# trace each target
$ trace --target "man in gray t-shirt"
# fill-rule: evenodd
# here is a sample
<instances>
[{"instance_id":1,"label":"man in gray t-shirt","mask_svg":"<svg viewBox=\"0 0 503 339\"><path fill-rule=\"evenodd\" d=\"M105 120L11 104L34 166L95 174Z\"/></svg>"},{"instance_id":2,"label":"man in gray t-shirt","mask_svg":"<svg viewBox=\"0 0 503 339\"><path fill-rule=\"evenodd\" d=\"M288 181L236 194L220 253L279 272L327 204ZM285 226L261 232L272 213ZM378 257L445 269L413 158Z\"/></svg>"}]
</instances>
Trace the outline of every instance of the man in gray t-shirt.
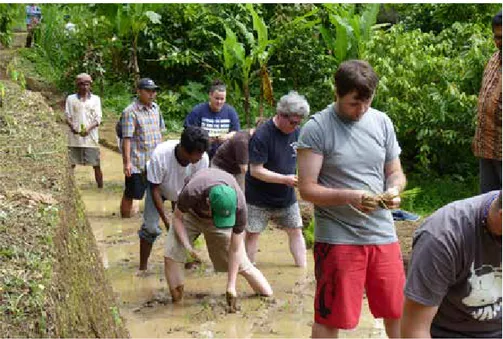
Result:
<instances>
[{"instance_id":1,"label":"man in gray t-shirt","mask_svg":"<svg viewBox=\"0 0 503 339\"><path fill-rule=\"evenodd\" d=\"M358 325L364 289L368 298L371 311L376 318L383 318L387 334L391 337L399 337L399 325L403 304L403 295L397 292L403 289L405 278L400 248L389 209L398 208L400 201L399 192L403 190L406 181L399 158L400 150L392 123L387 115L370 107L379 79L367 61L351 60L341 64L335 75L337 101L312 117L301 130L298 146L299 191L303 199L312 202L315 207L315 245L314 249L316 278L315 319L312 330L312 337L337 337L339 329L352 329ZM382 208L377 205L377 200L381 202Z\"/></svg>"},{"instance_id":2,"label":"man in gray t-shirt","mask_svg":"<svg viewBox=\"0 0 503 339\"><path fill-rule=\"evenodd\" d=\"M415 337L485 337L502 338L502 284L501 280L502 270L501 261L502 251L501 244L502 224L501 191L493 191L488 193L471 198L454 202L440 209L427 219L421 227L414 234L412 255L409 267L405 292L406 297L402 324L402 337L410 338Z\"/></svg>"}]
</instances>

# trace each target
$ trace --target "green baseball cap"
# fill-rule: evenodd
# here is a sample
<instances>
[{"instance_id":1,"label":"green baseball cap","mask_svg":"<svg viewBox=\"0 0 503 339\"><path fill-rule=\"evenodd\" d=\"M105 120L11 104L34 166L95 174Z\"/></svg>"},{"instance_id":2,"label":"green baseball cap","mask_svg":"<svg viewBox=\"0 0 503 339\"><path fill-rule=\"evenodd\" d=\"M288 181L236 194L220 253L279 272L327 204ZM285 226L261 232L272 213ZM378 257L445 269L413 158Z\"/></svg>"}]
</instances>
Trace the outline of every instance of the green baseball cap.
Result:
<instances>
[{"instance_id":1,"label":"green baseball cap","mask_svg":"<svg viewBox=\"0 0 503 339\"><path fill-rule=\"evenodd\" d=\"M233 188L223 184L221 184L212 187L209 192L210 207L214 224L217 228L229 228L234 226L236 221L237 196L236 192Z\"/></svg>"}]
</instances>

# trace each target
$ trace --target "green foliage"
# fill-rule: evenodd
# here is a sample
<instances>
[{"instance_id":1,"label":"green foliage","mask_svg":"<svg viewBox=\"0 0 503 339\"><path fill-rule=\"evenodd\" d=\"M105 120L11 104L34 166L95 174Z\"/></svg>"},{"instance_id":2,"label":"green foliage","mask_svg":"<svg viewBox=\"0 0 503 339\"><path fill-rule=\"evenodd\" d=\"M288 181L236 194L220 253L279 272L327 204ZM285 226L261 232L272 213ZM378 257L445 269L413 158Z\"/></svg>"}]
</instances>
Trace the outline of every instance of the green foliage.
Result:
<instances>
[{"instance_id":1,"label":"green foliage","mask_svg":"<svg viewBox=\"0 0 503 339\"><path fill-rule=\"evenodd\" d=\"M379 6L378 4L367 4L358 12L355 11L356 6L353 4L324 4L326 11L326 15L328 18L328 23L323 23L319 28L320 32L327 47L335 57L338 65L348 59L357 59L364 51L366 44L371 37L371 33L372 27L376 22Z\"/></svg>"},{"instance_id":2,"label":"green foliage","mask_svg":"<svg viewBox=\"0 0 503 339\"><path fill-rule=\"evenodd\" d=\"M427 4L398 4L390 5L398 14L402 23L405 25L408 30L420 29L424 32L431 32L438 33L445 29L450 27L457 22L461 22L479 24L485 26L490 26L493 16L497 14L501 9L501 4L459 4L461 3Z\"/></svg>"},{"instance_id":3,"label":"green foliage","mask_svg":"<svg viewBox=\"0 0 503 339\"><path fill-rule=\"evenodd\" d=\"M1 44L7 47L11 46L12 40L12 30L13 20L16 15L19 5L15 4L1 3L0 6L0 44Z\"/></svg>"},{"instance_id":4,"label":"green foliage","mask_svg":"<svg viewBox=\"0 0 503 339\"><path fill-rule=\"evenodd\" d=\"M472 173L475 169L475 160L471 153L470 146L474 131L478 90L484 66L494 49L488 29L478 25L457 23L439 35L418 31L406 31L402 25L396 25L389 30L379 32L369 44L365 57L373 66L380 77L380 83L373 106L388 113L394 123L403 152L401 157L407 170L438 175Z\"/></svg>"},{"instance_id":5,"label":"green foliage","mask_svg":"<svg viewBox=\"0 0 503 339\"><path fill-rule=\"evenodd\" d=\"M302 229L302 230L305 240L307 250L313 248L315 240L314 237L314 231L315 219L313 216L310 221L308 225Z\"/></svg>"},{"instance_id":6,"label":"green foliage","mask_svg":"<svg viewBox=\"0 0 503 339\"><path fill-rule=\"evenodd\" d=\"M441 207L453 201L467 198L479 194L478 180L478 176L472 175L466 177L456 176L444 176L436 178L427 177L419 175L408 175L407 191L414 191L414 194L410 194L402 197L401 208L408 211L412 211L423 216L428 216Z\"/></svg>"}]
</instances>

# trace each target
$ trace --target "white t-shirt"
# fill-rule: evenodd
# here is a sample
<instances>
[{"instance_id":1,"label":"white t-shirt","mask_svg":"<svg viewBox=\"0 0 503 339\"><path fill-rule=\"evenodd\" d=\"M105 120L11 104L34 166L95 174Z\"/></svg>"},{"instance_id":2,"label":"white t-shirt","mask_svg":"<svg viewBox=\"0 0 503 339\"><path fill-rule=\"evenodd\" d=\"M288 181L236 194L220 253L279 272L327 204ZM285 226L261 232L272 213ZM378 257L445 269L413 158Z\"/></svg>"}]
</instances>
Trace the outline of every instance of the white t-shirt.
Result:
<instances>
[{"instance_id":1,"label":"white t-shirt","mask_svg":"<svg viewBox=\"0 0 503 339\"><path fill-rule=\"evenodd\" d=\"M65 114L67 118L71 123L75 130L80 131L85 128L96 122L100 125L102 117L101 101L99 96L92 94L84 101L80 100L76 93L67 97L66 102ZM90 147L99 148L99 143L98 126L97 128L92 129L89 135L85 137L75 134L68 128L68 146L75 147Z\"/></svg>"},{"instance_id":2,"label":"white t-shirt","mask_svg":"<svg viewBox=\"0 0 503 339\"><path fill-rule=\"evenodd\" d=\"M147 178L149 182L160 185L162 196L168 200L177 202L179 193L180 193L185 183L185 178L202 169L209 167L209 159L207 153L204 153L203 157L197 163L189 165L185 167L181 166L177 160L175 154L175 146L180 142L177 140L168 140L158 145L152 153L150 160L147 164Z\"/></svg>"}]
</instances>

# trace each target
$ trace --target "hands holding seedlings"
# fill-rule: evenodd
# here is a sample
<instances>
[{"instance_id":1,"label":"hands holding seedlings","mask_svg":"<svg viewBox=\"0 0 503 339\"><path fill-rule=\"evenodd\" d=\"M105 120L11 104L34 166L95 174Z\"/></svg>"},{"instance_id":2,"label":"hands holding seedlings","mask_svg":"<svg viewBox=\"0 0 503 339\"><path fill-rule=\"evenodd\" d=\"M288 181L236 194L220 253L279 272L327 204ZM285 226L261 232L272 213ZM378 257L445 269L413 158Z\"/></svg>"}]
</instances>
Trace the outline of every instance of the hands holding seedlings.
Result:
<instances>
[{"instance_id":1,"label":"hands holding seedlings","mask_svg":"<svg viewBox=\"0 0 503 339\"><path fill-rule=\"evenodd\" d=\"M392 187L387 190L379 195L375 195L370 192L366 191L359 191L359 199L352 203L353 206L359 210L365 213L370 213L374 211L378 208L389 209L397 209L400 205L401 201L398 188Z\"/></svg>"}]
</instances>

